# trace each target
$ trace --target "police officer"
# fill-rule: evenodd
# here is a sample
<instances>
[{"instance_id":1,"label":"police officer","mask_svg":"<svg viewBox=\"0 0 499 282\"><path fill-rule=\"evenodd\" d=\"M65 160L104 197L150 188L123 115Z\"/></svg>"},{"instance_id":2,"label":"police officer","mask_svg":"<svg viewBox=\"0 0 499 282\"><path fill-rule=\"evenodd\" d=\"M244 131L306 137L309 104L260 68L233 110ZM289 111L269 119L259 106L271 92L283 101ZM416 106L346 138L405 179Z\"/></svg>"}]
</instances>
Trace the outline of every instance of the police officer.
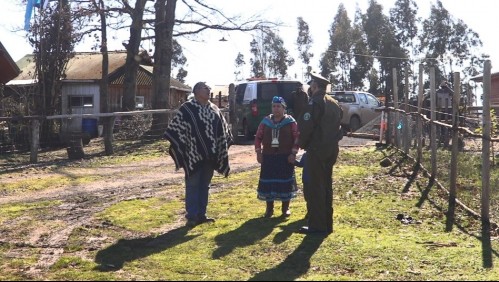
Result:
<instances>
[{"instance_id":1,"label":"police officer","mask_svg":"<svg viewBox=\"0 0 499 282\"><path fill-rule=\"evenodd\" d=\"M292 93L294 104L293 112L294 112L293 116L297 119L302 115L308 103L309 98L308 94L304 91L303 87L300 83L300 86Z\"/></svg>"},{"instance_id":2,"label":"police officer","mask_svg":"<svg viewBox=\"0 0 499 282\"><path fill-rule=\"evenodd\" d=\"M300 133L299 142L300 147L307 151L307 157L305 165L308 167L309 179L308 185L304 186L304 196L307 202L308 220L308 225L300 228L298 232L305 234L329 234L333 231L332 174L332 170L337 158L339 151L338 143L342 136L340 123L342 114L341 108L333 98L326 94L326 88L329 83L327 79L315 73L311 73L311 79L309 82L311 93L311 97L307 107L298 120L298 124Z\"/></svg>"}]
</instances>

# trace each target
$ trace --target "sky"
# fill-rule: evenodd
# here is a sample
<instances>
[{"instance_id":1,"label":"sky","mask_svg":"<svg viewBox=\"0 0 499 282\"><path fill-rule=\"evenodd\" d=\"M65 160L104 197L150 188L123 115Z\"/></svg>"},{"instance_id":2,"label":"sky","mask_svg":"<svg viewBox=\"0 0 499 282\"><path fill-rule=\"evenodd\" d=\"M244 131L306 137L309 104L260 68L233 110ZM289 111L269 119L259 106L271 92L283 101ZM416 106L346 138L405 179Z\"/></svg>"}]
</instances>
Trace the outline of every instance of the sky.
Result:
<instances>
[{"instance_id":1,"label":"sky","mask_svg":"<svg viewBox=\"0 0 499 282\"><path fill-rule=\"evenodd\" d=\"M297 31L297 18L302 17L304 21L308 23L313 41L311 52L314 54L311 64L313 69L319 71L319 58L329 44L328 32L335 16L339 4L343 3L352 21L357 6L364 13L368 6L369 0L345 0L341 1L329 0L310 0L306 1L284 0L254 0L250 1L236 0L205 1L222 11L227 15L246 17L257 15L264 19L281 22L284 24L275 31L284 40L284 45L295 60L295 64L288 71L289 76L303 81L306 67L299 58L296 43ZM239 32L210 31L199 35L195 41L182 39L178 39L183 48L183 52L187 59L187 64L184 68L189 72L185 83L192 86L199 81L204 81L212 86L229 84L236 81L235 70L235 60L239 52L244 55L246 63L241 78L250 78L249 63L250 56L249 45L255 34ZM441 0L443 5L455 19L461 19L470 28L479 34L483 44L482 52L490 55L492 68L499 70L499 36L496 30L499 25L499 1L493 0ZM21 0L0 0L3 4L0 13L0 40L15 61L33 51L26 38L26 34L21 28L24 22L25 6L20 5ZM431 5L437 2L432 0L417 0L419 17L428 18ZM110 36L117 35L118 39L109 43L109 50L123 50L121 42L127 39L125 34L113 34L110 30ZM395 0L377 0L383 7L384 13L388 15L390 9L394 6ZM84 41L77 46L77 51L90 51L91 42ZM227 41L219 41L223 36ZM149 48L146 43L144 47Z\"/></svg>"}]
</instances>

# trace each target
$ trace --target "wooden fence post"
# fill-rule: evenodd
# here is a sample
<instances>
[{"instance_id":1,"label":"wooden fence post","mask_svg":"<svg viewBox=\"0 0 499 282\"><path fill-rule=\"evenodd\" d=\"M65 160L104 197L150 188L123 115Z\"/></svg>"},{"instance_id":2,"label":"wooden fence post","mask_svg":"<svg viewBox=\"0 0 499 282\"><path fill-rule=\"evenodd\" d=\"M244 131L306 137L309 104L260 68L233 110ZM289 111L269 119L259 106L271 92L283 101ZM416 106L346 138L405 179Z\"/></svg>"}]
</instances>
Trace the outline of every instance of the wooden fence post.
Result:
<instances>
[{"instance_id":1,"label":"wooden fence post","mask_svg":"<svg viewBox=\"0 0 499 282\"><path fill-rule=\"evenodd\" d=\"M228 107L229 107L229 122L231 129L234 141L236 144L240 142L238 134L237 122L236 109L237 105L236 104L236 96L235 85L236 84L232 83L229 86L229 92L228 97L229 103Z\"/></svg>"},{"instance_id":2,"label":"wooden fence post","mask_svg":"<svg viewBox=\"0 0 499 282\"><path fill-rule=\"evenodd\" d=\"M490 161L490 151L491 123L490 102L490 98L491 82L490 73L491 69L490 60L486 60L484 68L483 83L484 92L483 95L483 129L482 152L482 218L484 219L489 217L489 203Z\"/></svg>"},{"instance_id":3,"label":"wooden fence post","mask_svg":"<svg viewBox=\"0 0 499 282\"><path fill-rule=\"evenodd\" d=\"M417 122L418 120L417 129L417 133L416 137L417 145L417 164L420 165L422 160L423 134L423 123L422 110L424 85L423 82L423 65L419 63L419 69L418 90L418 100L417 98L418 111Z\"/></svg>"},{"instance_id":4,"label":"wooden fence post","mask_svg":"<svg viewBox=\"0 0 499 282\"><path fill-rule=\"evenodd\" d=\"M492 256L490 244L490 220L489 216L490 212L490 156L491 120L490 105L491 83L491 64L490 60L486 60L484 65L483 82L483 128L482 151L482 180L481 207L482 229L482 241L483 261L484 267L491 268L492 266Z\"/></svg>"},{"instance_id":5,"label":"wooden fence post","mask_svg":"<svg viewBox=\"0 0 499 282\"><path fill-rule=\"evenodd\" d=\"M38 154L40 135L40 121L37 119L33 119L31 122L31 136L30 157L30 163L37 163L38 159Z\"/></svg>"},{"instance_id":6,"label":"wooden fence post","mask_svg":"<svg viewBox=\"0 0 499 282\"><path fill-rule=\"evenodd\" d=\"M455 71L453 80L454 82L454 94L452 100L452 143L451 152L450 175L450 180L449 197L447 214L447 218L446 231L448 232L452 231L452 228L454 224L457 189L458 150L458 141L459 133L458 129L459 123L459 110L460 88L460 73Z\"/></svg>"},{"instance_id":7,"label":"wooden fence post","mask_svg":"<svg viewBox=\"0 0 499 282\"><path fill-rule=\"evenodd\" d=\"M393 93L393 99L394 109L397 110L399 109L398 96L397 69L393 67L392 71ZM396 111L393 112L394 116L394 120L392 128L393 128L393 133L395 146L400 149L400 139L398 127L400 120L400 114Z\"/></svg>"},{"instance_id":8,"label":"wooden fence post","mask_svg":"<svg viewBox=\"0 0 499 282\"><path fill-rule=\"evenodd\" d=\"M114 154L113 141L113 135L115 119L117 119L113 116L109 117L103 117L103 135L105 147L105 155L110 156Z\"/></svg>"},{"instance_id":9,"label":"wooden fence post","mask_svg":"<svg viewBox=\"0 0 499 282\"><path fill-rule=\"evenodd\" d=\"M82 131L81 127L82 122L82 118L75 118L68 120L68 144L67 148L68 158L71 160L83 159L84 155L82 139Z\"/></svg>"},{"instance_id":10,"label":"wooden fence post","mask_svg":"<svg viewBox=\"0 0 499 282\"><path fill-rule=\"evenodd\" d=\"M405 98L404 96L405 104L404 111L405 109L405 111L403 127L404 143L404 153L407 155L409 152L409 148L412 138L412 132L409 127L410 125L411 116L408 113L410 112L409 101L409 74L408 76L409 71L408 67L406 64L404 73L405 77L405 85L404 90Z\"/></svg>"},{"instance_id":11,"label":"wooden fence post","mask_svg":"<svg viewBox=\"0 0 499 282\"><path fill-rule=\"evenodd\" d=\"M435 79L435 68L431 66L430 71L430 89L431 111L431 132L430 136L431 150L431 177L433 180L436 178L437 170L437 149L436 126L438 126L434 123L436 120L436 102Z\"/></svg>"}]
</instances>

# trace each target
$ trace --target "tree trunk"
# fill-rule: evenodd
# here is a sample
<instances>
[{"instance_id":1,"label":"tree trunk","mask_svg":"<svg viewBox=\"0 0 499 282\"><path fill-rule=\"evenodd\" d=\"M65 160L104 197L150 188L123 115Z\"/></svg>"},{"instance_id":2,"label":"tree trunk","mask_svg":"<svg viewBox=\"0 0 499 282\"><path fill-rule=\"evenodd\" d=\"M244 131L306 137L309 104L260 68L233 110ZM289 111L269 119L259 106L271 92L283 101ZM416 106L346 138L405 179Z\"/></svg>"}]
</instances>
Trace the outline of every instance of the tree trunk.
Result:
<instances>
[{"instance_id":1,"label":"tree trunk","mask_svg":"<svg viewBox=\"0 0 499 282\"><path fill-rule=\"evenodd\" d=\"M152 109L167 109L171 106L169 102L170 90L171 64L173 53L173 30L175 19L176 0L158 0L156 3L155 50L153 72L153 90ZM150 132L147 135L154 138L162 135L168 124L169 118L169 114L154 114Z\"/></svg>"},{"instance_id":2,"label":"tree trunk","mask_svg":"<svg viewBox=\"0 0 499 282\"><path fill-rule=\"evenodd\" d=\"M145 5L148 0L136 0L135 7L132 13L132 23L130 27L130 39L126 47L127 52L125 73L124 76L124 90L122 104L123 111L131 111L135 110L136 82L138 68L140 62L139 49L141 41L141 35L143 23L143 16Z\"/></svg>"},{"instance_id":3,"label":"tree trunk","mask_svg":"<svg viewBox=\"0 0 499 282\"><path fill-rule=\"evenodd\" d=\"M98 9L101 21L101 31L102 43L101 47L102 59L102 77L100 85L101 108L101 112L106 113L110 112L110 100L108 92L109 78L108 71L109 73L109 63L107 43L107 24L103 0L100 0ZM113 141L113 134L114 118L109 118L107 117L103 119L103 133L105 149L105 154L108 156L113 154L114 150L112 145Z\"/></svg>"}]
</instances>

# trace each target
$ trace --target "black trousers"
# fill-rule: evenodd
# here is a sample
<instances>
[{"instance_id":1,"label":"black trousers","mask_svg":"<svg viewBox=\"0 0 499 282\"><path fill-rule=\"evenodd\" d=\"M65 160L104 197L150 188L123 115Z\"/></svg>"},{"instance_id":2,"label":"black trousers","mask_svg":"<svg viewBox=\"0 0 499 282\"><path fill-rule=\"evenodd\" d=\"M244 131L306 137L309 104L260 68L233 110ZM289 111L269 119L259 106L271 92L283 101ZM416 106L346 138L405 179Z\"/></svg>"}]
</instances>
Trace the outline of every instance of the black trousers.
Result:
<instances>
[{"instance_id":1,"label":"black trousers","mask_svg":"<svg viewBox=\"0 0 499 282\"><path fill-rule=\"evenodd\" d=\"M308 152L307 155L306 164L308 167L309 179L308 183L304 187L304 196L307 203L308 217L308 227L314 229L331 233L333 230L333 198L332 181L333 165L336 157L332 156L328 158L324 159L324 156L319 157L315 152Z\"/></svg>"}]
</instances>

